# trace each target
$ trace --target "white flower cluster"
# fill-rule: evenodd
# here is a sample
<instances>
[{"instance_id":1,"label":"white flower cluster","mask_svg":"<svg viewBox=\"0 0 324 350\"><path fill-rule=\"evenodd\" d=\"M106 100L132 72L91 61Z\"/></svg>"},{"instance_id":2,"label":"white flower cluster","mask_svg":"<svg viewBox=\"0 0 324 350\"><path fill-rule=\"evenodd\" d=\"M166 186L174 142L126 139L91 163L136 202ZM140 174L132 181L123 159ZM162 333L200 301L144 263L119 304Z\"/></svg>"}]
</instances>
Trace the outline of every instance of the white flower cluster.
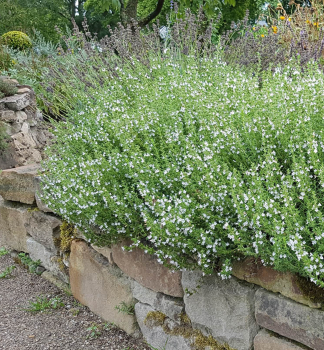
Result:
<instances>
[{"instance_id":1,"label":"white flower cluster","mask_svg":"<svg viewBox=\"0 0 324 350\"><path fill-rule=\"evenodd\" d=\"M44 199L51 208L67 220L83 230L89 239L97 244L109 244L124 237L132 238L133 246L141 247L175 269L200 268L206 273L223 264L220 273L225 279L231 274L231 261L248 256L260 257L265 265L273 265L277 270L297 272L324 286L324 212L321 204L324 194L324 75L312 66L306 73L295 74L296 70L293 66L265 74L261 91L256 77L227 66L216 57L198 61L188 56L186 63L172 60L152 61L150 70L136 64L119 72L121 78L108 81L96 94L96 101L85 96L81 106L68 121L57 126L57 142L49 151L49 156L44 165L47 170L44 180Z\"/></svg>"}]
</instances>

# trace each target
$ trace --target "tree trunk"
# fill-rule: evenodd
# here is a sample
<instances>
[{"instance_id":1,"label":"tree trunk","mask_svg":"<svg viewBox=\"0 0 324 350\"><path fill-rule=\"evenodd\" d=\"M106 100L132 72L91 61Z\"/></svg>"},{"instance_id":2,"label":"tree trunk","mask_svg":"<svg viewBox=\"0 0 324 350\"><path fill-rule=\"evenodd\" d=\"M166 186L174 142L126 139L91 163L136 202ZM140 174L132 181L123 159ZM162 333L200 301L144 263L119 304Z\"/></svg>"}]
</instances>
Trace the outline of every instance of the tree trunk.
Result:
<instances>
[{"instance_id":1,"label":"tree trunk","mask_svg":"<svg viewBox=\"0 0 324 350\"><path fill-rule=\"evenodd\" d=\"M158 0L157 3L155 10L152 12L146 17L142 19L137 20L137 14L138 0L129 0L127 5L125 9L124 2L124 0L119 0L121 5L120 10L121 23L125 26L129 25L134 20L138 22L139 27L143 27L145 26L151 21L159 15L162 9L165 0Z\"/></svg>"}]
</instances>

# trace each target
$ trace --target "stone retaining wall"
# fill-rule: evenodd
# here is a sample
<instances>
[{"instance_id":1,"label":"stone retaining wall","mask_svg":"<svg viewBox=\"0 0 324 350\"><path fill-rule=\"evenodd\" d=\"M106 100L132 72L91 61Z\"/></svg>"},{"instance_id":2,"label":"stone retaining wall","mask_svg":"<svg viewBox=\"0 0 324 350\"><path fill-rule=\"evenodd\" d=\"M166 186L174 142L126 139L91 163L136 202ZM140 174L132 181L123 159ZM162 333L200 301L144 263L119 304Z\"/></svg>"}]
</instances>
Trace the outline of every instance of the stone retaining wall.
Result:
<instances>
[{"instance_id":1,"label":"stone retaining wall","mask_svg":"<svg viewBox=\"0 0 324 350\"><path fill-rule=\"evenodd\" d=\"M137 336L143 335L150 344L158 349L176 350L203 349L271 350L298 350L305 349L324 350L324 310L323 312L324 291L293 274L277 272L251 259L235 265L233 271L234 277L224 281L216 275L203 277L200 271L173 272L158 263L155 258L138 249L128 252L122 250L122 244L104 248L93 246L79 233L74 238L69 249L62 251L60 242L63 238L60 228L62 224L61 219L47 209L37 196L39 165L35 164L2 171L0 178L0 245L8 246L15 250L29 253L32 259L41 261L42 266L52 274L70 285L73 296L108 322L113 322L128 333ZM229 347L220 348L224 344Z\"/></svg>"},{"instance_id":2,"label":"stone retaining wall","mask_svg":"<svg viewBox=\"0 0 324 350\"><path fill-rule=\"evenodd\" d=\"M124 243L108 248L97 247L88 243L81 233L72 230L68 231L66 224L62 225L62 220L45 206L38 197L40 164L30 164L1 171L0 176L0 246L7 246L14 250L28 253L33 260L39 260L47 271L42 274L53 281L58 279L70 285L74 297L108 322L112 322L133 336L143 336L154 348L162 350L216 349L257 350L324 350L324 291L294 274L277 272L253 259L248 259L235 265L232 279L224 280L215 275L203 277L200 271L173 272L158 263L155 258L138 249L129 252L121 250ZM0 119L16 130L26 128L28 137L33 135L26 110L31 104L33 92L25 92L8 100L0 100ZM38 162L41 155L36 143L29 145L27 161L21 161L22 150L15 149L13 166L29 163L35 157Z\"/></svg>"},{"instance_id":3,"label":"stone retaining wall","mask_svg":"<svg viewBox=\"0 0 324 350\"><path fill-rule=\"evenodd\" d=\"M17 87L18 91L16 95L11 96L0 99L0 126L4 127L8 136L7 147L4 151L0 152L0 169L6 169L33 163L39 163L42 157L41 155L45 146L52 139L52 135L48 131L48 127L43 122L42 114L37 108L35 94L29 86L23 85L19 85L17 81L8 77L0 76L0 79L5 81Z\"/></svg>"}]
</instances>

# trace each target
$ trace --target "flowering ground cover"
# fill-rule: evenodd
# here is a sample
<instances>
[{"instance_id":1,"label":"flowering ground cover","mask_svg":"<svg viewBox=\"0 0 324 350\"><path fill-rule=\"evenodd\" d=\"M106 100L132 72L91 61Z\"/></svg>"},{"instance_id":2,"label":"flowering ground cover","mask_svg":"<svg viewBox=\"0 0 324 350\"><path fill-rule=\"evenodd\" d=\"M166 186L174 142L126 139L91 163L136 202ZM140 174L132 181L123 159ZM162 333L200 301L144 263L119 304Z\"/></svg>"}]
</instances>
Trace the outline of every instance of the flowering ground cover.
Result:
<instances>
[{"instance_id":1,"label":"flowering ground cover","mask_svg":"<svg viewBox=\"0 0 324 350\"><path fill-rule=\"evenodd\" d=\"M44 199L51 208L83 231L91 242L101 245L110 244L124 238L131 238L134 246L141 247L175 269L199 268L209 274L215 267L224 278L231 274L231 262L250 256L260 258L264 265L272 265L276 270L297 272L323 287L324 220L323 197L324 182L323 97L324 77L317 65L311 62L301 70L294 60L273 72L264 72L260 89L259 77L224 63L217 49L212 56L199 57L189 55L177 61L173 55L151 58L150 65L146 66L135 60L118 70L118 79L107 79L101 88L92 89L92 97L78 95L79 105L69 114L69 120L56 125L57 143L50 149L44 166L47 170L44 180Z\"/></svg>"}]
</instances>

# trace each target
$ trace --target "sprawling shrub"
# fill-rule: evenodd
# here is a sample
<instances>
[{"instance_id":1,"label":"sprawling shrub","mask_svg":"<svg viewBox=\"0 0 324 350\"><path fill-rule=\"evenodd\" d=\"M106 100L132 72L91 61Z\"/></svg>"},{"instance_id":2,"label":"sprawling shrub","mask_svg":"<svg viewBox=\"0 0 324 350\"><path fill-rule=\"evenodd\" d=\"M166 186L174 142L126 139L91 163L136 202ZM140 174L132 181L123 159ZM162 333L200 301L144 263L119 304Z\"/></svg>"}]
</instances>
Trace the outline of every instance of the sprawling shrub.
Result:
<instances>
[{"instance_id":1,"label":"sprawling shrub","mask_svg":"<svg viewBox=\"0 0 324 350\"><path fill-rule=\"evenodd\" d=\"M16 50L25 50L32 47L32 43L30 39L27 34L24 33L19 31L11 31L2 35L2 40L4 44Z\"/></svg>"},{"instance_id":2,"label":"sprawling shrub","mask_svg":"<svg viewBox=\"0 0 324 350\"><path fill-rule=\"evenodd\" d=\"M160 261L179 269L200 268L209 273L221 262L221 276L229 276L232 262L247 256L260 257L264 265L271 265L277 270L297 272L323 286L324 220L323 198L324 178L323 96L324 78L316 65L310 64L304 73L291 61L284 69L265 73L263 77L263 88L259 89L258 78L226 65L216 53L213 57L198 59L190 54L180 62L173 57L153 58L147 67L133 58L128 66L115 67L119 78L104 80L102 88L89 88L87 95L78 94L78 103L67 121L56 125L57 142L50 149L44 167L44 199L49 207L82 230L91 242L102 246L130 237L133 247L137 246L156 256Z\"/></svg>"}]
</instances>

